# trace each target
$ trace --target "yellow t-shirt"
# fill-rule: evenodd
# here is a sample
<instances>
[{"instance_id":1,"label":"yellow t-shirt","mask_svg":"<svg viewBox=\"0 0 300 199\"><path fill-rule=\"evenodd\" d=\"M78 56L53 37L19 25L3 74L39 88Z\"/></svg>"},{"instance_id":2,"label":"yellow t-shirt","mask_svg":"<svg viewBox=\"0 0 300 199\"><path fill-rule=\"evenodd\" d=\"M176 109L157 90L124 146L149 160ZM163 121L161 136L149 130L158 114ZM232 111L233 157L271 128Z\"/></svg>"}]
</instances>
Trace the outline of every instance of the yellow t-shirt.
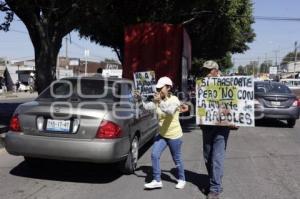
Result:
<instances>
[{"instance_id":1,"label":"yellow t-shirt","mask_svg":"<svg viewBox=\"0 0 300 199\"><path fill-rule=\"evenodd\" d=\"M176 139L182 137L183 133L182 134L182 129L179 120L179 111L180 103L179 99L175 96L170 96L165 100L158 105L156 111L158 115L159 123L159 132L162 137L170 139ZM164 110L163 106L164 107L170 110L171 109L175 109L175 111L173 114L169 114L163 111Z\"/></svg>"}]
</instances>

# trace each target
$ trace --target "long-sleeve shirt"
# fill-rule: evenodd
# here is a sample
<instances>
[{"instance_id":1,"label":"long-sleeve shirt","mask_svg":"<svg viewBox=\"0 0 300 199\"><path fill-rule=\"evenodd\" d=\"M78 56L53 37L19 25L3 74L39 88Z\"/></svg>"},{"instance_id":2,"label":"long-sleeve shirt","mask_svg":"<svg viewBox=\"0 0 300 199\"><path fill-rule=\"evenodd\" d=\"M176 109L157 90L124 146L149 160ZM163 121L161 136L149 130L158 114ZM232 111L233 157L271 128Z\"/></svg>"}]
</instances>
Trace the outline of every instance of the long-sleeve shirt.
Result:
<instances>
[{"instance_id":1,"label":"long-sleeve shirt","mask_svg":"<svg viewBox=\"0 0 300 199\"><path fill-rule=\"evenodd\" d=\"M152 102L147 103L143 103L144 108L148 110L156 110L157 116L158 114L159 124L159 132L161 136L167 138L171 139L175 139L179 138L183 135L181 126L179 120L179 112L180 102L176 96L171 96L162 101L158 104L156 104Z\"/></svg>"}]
</instances>

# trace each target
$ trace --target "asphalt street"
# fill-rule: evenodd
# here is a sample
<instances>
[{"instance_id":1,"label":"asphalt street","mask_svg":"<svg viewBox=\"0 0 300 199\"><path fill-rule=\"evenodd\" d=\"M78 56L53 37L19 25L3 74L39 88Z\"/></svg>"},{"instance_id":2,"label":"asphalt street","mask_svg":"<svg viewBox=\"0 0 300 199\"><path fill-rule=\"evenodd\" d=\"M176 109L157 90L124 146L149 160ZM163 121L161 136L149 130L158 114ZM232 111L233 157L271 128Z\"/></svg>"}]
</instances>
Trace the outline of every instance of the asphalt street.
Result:
<instances>
[{"instance_id":1,"label":"asphalt street","mask_svg":"<svg viewBox=\"0 0 300 199\"><path fill-rule=\"evenodd\" d=\"M95 199L151 199L155 198L162 199L200 199L206 197L199 191L207 185L208 179L202 155L202 138L201 131L192 124L184 127L183 155L187 180L187 184L184 190L176 190L174 186L176 182L174 164L167 149L161 159L163 189L148 191L143 188L144 183L151 181L151 163L150 159L151 145L145 148L143 154L139 160L138 169L134 175L123 175L116 171L112 165L103 165L67 162L47 162L39 167L34 169L29 168L24 162L22 157L12 156L6 153L5 149L0 149L0 198L11 199L60 199L65 198L80 199L84 198ZM223 183L224 187L222 198L227 199L300 199L300 122L292 129L286 127L285 123L278 121L264 121L257 123L258 127L252 128L241 128L237 131L232 131L229 139L225 165L225 171Z\"/></svg>"}]
</instances>

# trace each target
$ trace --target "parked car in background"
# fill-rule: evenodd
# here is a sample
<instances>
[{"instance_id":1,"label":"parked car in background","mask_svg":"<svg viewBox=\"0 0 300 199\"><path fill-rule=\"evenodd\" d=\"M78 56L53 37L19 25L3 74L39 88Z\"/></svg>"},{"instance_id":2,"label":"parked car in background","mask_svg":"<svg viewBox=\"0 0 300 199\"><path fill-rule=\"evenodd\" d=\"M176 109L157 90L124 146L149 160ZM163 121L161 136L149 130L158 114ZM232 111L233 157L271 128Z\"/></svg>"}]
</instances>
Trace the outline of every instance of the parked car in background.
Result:
<instances>
[{"instance_id":1,"label":"parked car in background","mask_svg":"<svg viewBox=\"0 0 300 199\"><path fill-rule=\"evenodd\" d=\"M300 89L300 79L282 79L279 81L287 86L291 89Z\"/></svg>"},{"instance_id":2,"label":"parked car in background","mask_svg":"<svg viewBox=\"0 0 300 199\"><path fill-rule=\"evenodd\" d=\"M293 93L295 93L295 94L299 99L300 95L300 79L281 79L280 82L284 84L290 88Z\"/></svg>"},{"instance_id":3,"label":"parked car in background","mask_svg":"<svg viewBox=\"0 0 300 199\"><path fill-rule=\"evenodd\" d=\"M154 112L148 111L134 101L132 93L133 89L132 82L126 79L110 78L105 78L98 76L70 78L62 79L52 84L33 101L20 105L16 110L10 122L10 129L5 136L4 141L6 150L11 154L24 156L26 162L30 164L36 164L43 159L49 159L103 163L117 163L124 173L133 173L137 165L139 148L154 137L158 130L158 124L157 119L154 115Z\"/></svg>"},{"instance_id":4,"label":"parked car in background","mask_svg":"<svg viewBox=\"0 0 300 199\"><path fill-rule=\"evenodd\" d=\"M293 128L296 123L296 121L299 117L299 113L298 100L296 96L287 86L283 84L278 82L266 81L256 81L254 85L255 97L255 113L256 119L273 118L273 119L286 120L289 127Z\"/></svg>"}]
</instances>

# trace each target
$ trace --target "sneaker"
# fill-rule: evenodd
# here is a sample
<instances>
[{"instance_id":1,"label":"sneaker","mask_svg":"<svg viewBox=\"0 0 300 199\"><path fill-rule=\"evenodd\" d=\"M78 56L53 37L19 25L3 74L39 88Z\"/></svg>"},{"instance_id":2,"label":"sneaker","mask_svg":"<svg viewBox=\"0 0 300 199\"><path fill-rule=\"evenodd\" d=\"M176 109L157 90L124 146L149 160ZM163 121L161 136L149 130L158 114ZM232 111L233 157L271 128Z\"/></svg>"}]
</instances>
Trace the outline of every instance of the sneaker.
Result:
<instances>
[{"instance_id":1,"label":"sneaker","mask_svg":"<svg viewBox=\"0 0 300 199\"><path fill-rule=\"evenodd\" d=\"M152 180L152 182L145 184L144 185L145 188L149 189L162 188L163 186L162 182L160 180L159 182L155 180Z\"/></svg>"},{"instance_id":2,"label":"sneaker","mask_svg":"<svg viewBox=\"0 0 300 199\"><path fill-rule=\"evenodd\" d=\"M213 192L209 192L207 196L207 199L219 199L219 193Z\"/></svg>"},{"instance_id":3,"label":"sneaker","mask_svg":"<svg viewBox=\"0 0 300 199\"><path fill-rule=\"evenodd\" d=\"M185 187L186 183L186 181L182 180L178 180L178 182L175 187L177 189L183 189Z\"/></svg>"}]
</instances>

